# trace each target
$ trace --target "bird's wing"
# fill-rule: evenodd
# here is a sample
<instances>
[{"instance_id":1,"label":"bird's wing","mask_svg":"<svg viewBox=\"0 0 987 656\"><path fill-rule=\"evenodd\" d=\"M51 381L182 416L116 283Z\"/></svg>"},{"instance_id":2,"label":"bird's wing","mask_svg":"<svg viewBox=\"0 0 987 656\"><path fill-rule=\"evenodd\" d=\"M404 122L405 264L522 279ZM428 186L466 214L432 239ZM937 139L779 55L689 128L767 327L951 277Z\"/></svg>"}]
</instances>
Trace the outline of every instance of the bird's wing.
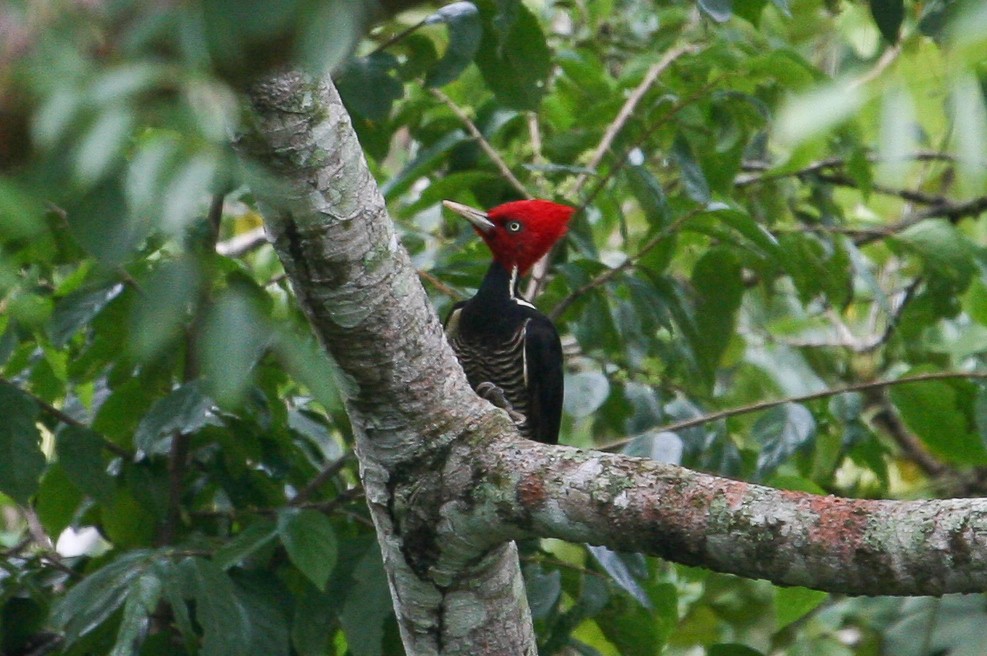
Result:
<instances>
[{"instance_id":1,"label":"bird's wing","mask_svg":"<svg viewBox=\"0 0 987 656\"><path fill-rule=\"evenodd\" d=\"M449 340L453 339L459 333L459 324L462 308L466 305L467 301L458 301L453 307L447 316L443 324L443 327Z\"/></svg>"},{"instance_id":2,"label":"bird's wing","mask_svg":"<svg viewBox=\"0 0 987 656\"><path fill-rule=\"evenodd\" d=\"M545 316L538 313L530 318L525 327L525 382L528 393L527 414L533 440L550 444L558 443L563 399L563 358L560 338L552 322Z\"/></svg>"}]
</instances>

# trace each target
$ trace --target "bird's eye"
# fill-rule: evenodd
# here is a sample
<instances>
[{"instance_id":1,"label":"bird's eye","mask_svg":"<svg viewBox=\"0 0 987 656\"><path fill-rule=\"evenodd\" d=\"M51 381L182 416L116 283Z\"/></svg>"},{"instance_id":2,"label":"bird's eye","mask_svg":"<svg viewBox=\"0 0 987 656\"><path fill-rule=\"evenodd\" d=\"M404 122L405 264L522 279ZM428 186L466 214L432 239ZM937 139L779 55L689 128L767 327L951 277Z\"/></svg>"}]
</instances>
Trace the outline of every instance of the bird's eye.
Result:
<instances>
[{"instance_id":1,"label":"bird's eye","mask_svg":"<svg viewBox=\"0 0 987 656\"><path fill-rule=\"evenodd\" d=\"M520 232L522 228L522 224L518 221L508 221L505 226L509 232L514 233Z\"/></svg>"}]
</instances>

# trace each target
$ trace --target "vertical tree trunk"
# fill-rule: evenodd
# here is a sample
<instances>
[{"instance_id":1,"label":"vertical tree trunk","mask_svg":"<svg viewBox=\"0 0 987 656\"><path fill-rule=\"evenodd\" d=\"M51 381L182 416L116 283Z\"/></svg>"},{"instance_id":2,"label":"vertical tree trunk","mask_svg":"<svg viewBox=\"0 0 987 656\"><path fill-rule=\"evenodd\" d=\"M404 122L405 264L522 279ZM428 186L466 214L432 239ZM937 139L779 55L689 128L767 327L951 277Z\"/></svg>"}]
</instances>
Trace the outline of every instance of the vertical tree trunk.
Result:
<instances>
[{"instance_id":1,"label":"vertical tree trunk","mask_svg":"<svg viewBox=\"0 0 987 656\"><path fill-rule=\"evenodd\" d=\"M464 532L459 550L434 544L437 526L443 522L442 503L450 480L463 470L444 471L446 456L454 444L485 434L512 430L505 417L475 397L444 338L440 324L397 237L343 105L330 80L315 81L292 71L255 85L249 92L254 122L237 146L256 161L266 163L275 178L257 179L252 186L265 207L267 225L303 310L341 371L341 385L354 429L364 488L379 540L407 654L537 654L514 543L492 540L477 543ZM453 553L439 561L429 557L434 552ZM468 480L452 486L462 491Z\"/></svg>"}]
</instances>

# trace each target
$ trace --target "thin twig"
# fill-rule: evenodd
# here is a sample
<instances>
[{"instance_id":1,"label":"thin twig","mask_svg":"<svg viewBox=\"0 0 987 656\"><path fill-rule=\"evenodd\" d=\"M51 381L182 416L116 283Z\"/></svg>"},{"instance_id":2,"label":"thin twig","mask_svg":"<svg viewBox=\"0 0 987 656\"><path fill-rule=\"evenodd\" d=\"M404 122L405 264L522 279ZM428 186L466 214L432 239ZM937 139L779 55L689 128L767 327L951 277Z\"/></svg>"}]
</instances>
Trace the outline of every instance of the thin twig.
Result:
<instances>
[{"instance_id":1,"label":"thin twig","mask_svg":"<svg viewBox=\"0 0 987 656\"><path fill-rule=\"evenodd\" d=\"M879 411L872 417L872 422L883 429L894 441L906 456L920 468L927 475L933 478L940 478L949 468L937 459L925 448L920 439L907 428L888 400L882 397L879 401Z\"/></svg>"},{"instance_id":2,"label":"thin twig","mask_svg":"<svg viewBox=\"0 0 987 656\"><path fill-rule=\"evenodd\" d=\"M868 71L851 81L848 86L851 89L861 87L877 78L897 59L901 52L901 42L886 50L872 68Z\"/></svg>"},{"instance_id":3,"label":"thin twig","mask_svg":"<svg viewBox=\"0 0 987 656\"><path fill-rule=\"evenodd\" d=\"M579 298L585 294L605 284L624 271L635 266L647 254L667 238L676 232L681 225L697 214L699 210L695 210L681 216L674 221L654 236L636 253L617 266L606 270L598 275L593 279L570 293L556 304L549 314L549 318L555 321Z\"/></svg>"},{"instance_id":4,"label":"thin twig","mask_svg":"<svg viewBox=\"0 0 987 656\"><path fill-rule=\"evenodd\" d=\"M171 545L175 541L182 514L182 500L185 490L185 479L190 450L191 434L177 430L172 433L172 441L168 459L168 496L167 507L164 521L160 528L158 539L159 545ZM185 356L183 380L187 384L199 378L201 366L198 355L205 311L210 301L211 293L209 284L205 284L201 286L194 310L194 315L185 332ZM206 219L209 230L208 243L204 245L204 252L211 253L215 252L220 230L224 206L225 194L215 194L212 199Z\"/></svg>"},{"instance_id":5,"label":"thin twig","mask_svg":"<svg viewBox=\"0 0 987 656\"><path fill-rule=\"evenodd\" d=\"M118 456L129 459L132 455L128 450L111 441L108 437L94 431L83 422L69 415L28 390L23 389L17 386L12 382L0 376L0 384L6 384L16 388L19 392L28 396L36 403L41 410L55 419L67 425L79 428L85 428L101 438L103 448Z\"/></svg>"},{"instance_id":6,"label":"thin twig","mask_svg":"<svg viewBox=\"0 0 987 656\"><path fill-rule=\"evenodd\" d=\"M666 52L661 59L650 67L639 85L632 91L614 119L607 128L601 140L593 152L586 166L590 170L595 170L611 147L616 137L623 128L632 115L637 106L660 76L675 60L684 55L694 53L699 50L697 45L681 45ZM576 180L573 193L577 196L589 177L589 173L582 173Z\"/></svg>"},{"instance_id":7,"label":"thin twig","mask_svg":"<svg viewBox=\"0 0 987 656\"><path fill-rule=\"evenodd\" d=\"M418 274L420 278L428 282L444 295L455 300L461 300L465 297L462 293L443 282L429 271L419 270Z\"/></svg>"},{"instance_id":8,"label":"thin twig","mask_svg":"<svg viewBox=\"0 0 987 656\"><path fill-rule=\"evenodd\" d=\"M662 432L672 432L705 424L734 416L741 415L768 409L789 403L799 403L821 399L846 393L863 391L909 383L956 379L987 379L987 372L931 372L933 373L918 374L897 379L873 381L852 384L808 394L758 402L753 404L728 409L689 419L671 423L648 431L649 433ZM620 448L632 441L635 437L628 437L599 448L604 451L612 451Z\"/></svg>"},{"instance_id":9,"label":"thin twig","mask_svg":"<svg viewBox=\"0 0 987 656\"><path fill-rule=\"evenodd\" d=\"M452 111L463 124L473 138L498 169L504 179L522 196L528 200L534 197L512 172L503 159L491 145L469 116L447 96L437 88L429 88L429 92Z\"/></svg>"},{"instance_id":10,"label":"thin twig","mask_svg":"<svg viewBox=\"0 0 987 656\"><path fill-rule=\"evenodd\" d=\"M227 240L217 243L216 248L217 253L221 255L233 258L238 258L270 242L265 228L262 226L235 236Z\"/></svg>"},{"instance_id":11,"label":"thin twig","mask_svg":"<svg viewBox=\"0 0 987 656\"><path fill-rule=\"evenodd\" d=\"M671 118L704 95L708 94L709 90L717 85L722 78L716 78L683 100L677 103L657 121L651 125L630 145L623 152L614 164L598 182L580 204L577 210L577 214L582 212L623 168L628 161L631 153L638 148ZM558 244L534 266L532 274L525 291L525 299L534 300L541 291L546 281L549 266L558 248Z\"/></svg>"},{"instance_id":12,"label":"thin twig","mask_svg":"<svg viewBox=\"0 0 987 656\"><path fill-rule=\"evenodd\" d=\"M884 237L893 236L929 219L942 218L954 223L964 218L977 216L987 211L987 196L982 196L960 203L949 203L942 206L932 207L911 214L900 221L885 228L882 235L868 234L862 235L854 240L855 246L864 246L872 243Z\"/></svg>"},{"instance_id":13,"label":"thin twig","mask_svg":"<svg viewBox=\"0 0 987 656\"><path fill-rule=\"evenodd\" d=\"M307 502L309 498L323 486L327 481L336 476L353 458L354 452L348 451L343 455L327 465L322 469L318 475L314 478L293 497L289 502L289 506L299 506Z\"/></svg>"}]
</instances>

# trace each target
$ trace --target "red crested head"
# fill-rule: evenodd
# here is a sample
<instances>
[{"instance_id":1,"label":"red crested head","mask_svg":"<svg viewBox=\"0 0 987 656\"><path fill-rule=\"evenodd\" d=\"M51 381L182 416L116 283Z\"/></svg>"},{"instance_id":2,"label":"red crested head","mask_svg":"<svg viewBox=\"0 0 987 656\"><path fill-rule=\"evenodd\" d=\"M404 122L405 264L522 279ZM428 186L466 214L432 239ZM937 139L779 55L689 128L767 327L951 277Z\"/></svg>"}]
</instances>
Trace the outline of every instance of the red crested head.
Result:
<instances>
[{"instance_id":1,"label":"red crested head","mask_svg":"<svg viewBox=\"0 0 987 656\"><path fill-rule=\"evenodd\" d=\"M551 249L566 232L575 208L545 200L520 200L499 205L486 212L450 201L442 201L445 206L470 221L476 231L488 245L496 261L509 270L516 266L520 275L525 275L535 263Z\"/></svg>"}]
</instances>

